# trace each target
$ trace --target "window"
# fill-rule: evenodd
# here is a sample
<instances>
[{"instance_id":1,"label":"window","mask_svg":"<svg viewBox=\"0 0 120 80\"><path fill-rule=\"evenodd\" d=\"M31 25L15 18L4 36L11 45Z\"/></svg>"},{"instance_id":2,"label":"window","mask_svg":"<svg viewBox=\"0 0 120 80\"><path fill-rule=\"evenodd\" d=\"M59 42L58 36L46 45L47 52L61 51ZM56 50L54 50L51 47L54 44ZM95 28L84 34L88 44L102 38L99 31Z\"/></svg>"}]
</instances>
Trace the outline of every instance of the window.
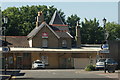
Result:
<instances>
[{"instance_id":1,"label":"window","mask_svg":"<svg viewBox=\"0 0 120 80\"><path fill-rule=\"evenodd\" d=\"M45 47L43 48L48 47L48 40L47 39L43 39L42 42L42 47Z\"/></svg>"},{"instance_id":2,"label":"window","mask_svg":"<svg viewBox=\"0 0 120 80\"><path fill-rule=\"evenodd\" d=\"M63 40L62 43L62 47L65 48L67 47L67 43L66 40Z\"/></svg>"}]
</instances>

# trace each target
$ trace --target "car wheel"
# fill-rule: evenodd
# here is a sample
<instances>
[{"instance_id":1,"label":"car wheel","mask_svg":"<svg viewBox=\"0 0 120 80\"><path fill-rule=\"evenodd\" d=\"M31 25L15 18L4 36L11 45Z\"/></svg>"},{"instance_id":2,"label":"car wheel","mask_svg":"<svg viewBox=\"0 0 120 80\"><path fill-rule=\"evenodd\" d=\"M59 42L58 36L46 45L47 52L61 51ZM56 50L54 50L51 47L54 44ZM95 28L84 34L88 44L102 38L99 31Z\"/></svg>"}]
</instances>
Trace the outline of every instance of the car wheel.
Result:
<instances>
[{"instance_id":1,"label":"car wheel","mask_svg":"<svg viewBox=\"0 0 120 80\"><path fill-rule=\"evenodd\" d=\"M99 70L99 68L94 68L97 70Z\"/></svg>"},{"instance_id":2,"label":"car wheel","mask_svg":"<svg viewBox=\"0 0 120 80\"><path fill-rule=\"evenodd\" d=\"M108 70L109 73L115 73L115 70L113 71Z\"/></svg>"}]
</instances>

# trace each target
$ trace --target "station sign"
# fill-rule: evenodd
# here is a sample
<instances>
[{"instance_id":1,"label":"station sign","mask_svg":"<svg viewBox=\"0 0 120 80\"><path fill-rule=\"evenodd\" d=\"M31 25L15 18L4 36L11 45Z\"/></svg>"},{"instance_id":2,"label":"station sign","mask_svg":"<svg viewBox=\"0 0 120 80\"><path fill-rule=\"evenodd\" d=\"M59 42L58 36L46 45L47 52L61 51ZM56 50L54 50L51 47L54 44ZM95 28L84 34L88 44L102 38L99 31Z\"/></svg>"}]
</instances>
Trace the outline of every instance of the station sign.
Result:
<instances>
[{"instance_id":1,"label":"station sign","mask_svg":"<svg viewBox=\"0 0 120 80\"><path fill-rule=\"evenodd\" d=\"M43 32L42 34L42 38L48 38L48 33L47 32Z\"/></svg>"},{"instance_id":2,"label":"station sign","mask_svg":"<svg viewBox=\"0 0 120 80\"><path fill-rule=\"evenodd\" d=\"M101 49L109 49L109 45L107 44L103 44L101 47Z\"/></svg>"},{"instance_id":3,"label":"station sign","mask_svg":"<svg viewBox=\"0 0 120 80\"><path fill-rule=\"evenodd\" d=\"M8 47L2 47L2 52L9 52L10 50L10 48Z\"/></svg>"}]
</instances>

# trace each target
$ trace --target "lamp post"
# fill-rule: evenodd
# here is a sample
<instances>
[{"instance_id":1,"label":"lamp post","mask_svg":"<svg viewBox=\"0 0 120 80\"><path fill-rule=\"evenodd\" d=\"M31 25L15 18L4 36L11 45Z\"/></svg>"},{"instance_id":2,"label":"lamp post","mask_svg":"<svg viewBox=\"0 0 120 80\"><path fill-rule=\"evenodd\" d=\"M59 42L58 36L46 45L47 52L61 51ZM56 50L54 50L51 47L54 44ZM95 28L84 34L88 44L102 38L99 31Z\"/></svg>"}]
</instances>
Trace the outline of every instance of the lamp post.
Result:
<instances>
[{"instance_id":1,"label":"lamp post","mask_svg":"<svg viewBox=\"0 0 120 80\"><path fill-rule=\"evenodd\" d=\"M6 29L6 25L8 22L8 17L6 15L4 18L4 24L5 24L4 28L4 32L5 42L5 46L7 46L6 41L6 34L5 33Z\"/></svg>"},{"instance_id":2,"label":"lamp post","mask_svg":"<svg viewBox=\"0 0 120 80\"><path fill-rule=\"evenodd\" d=\"M104 34L104 41L101 47L103 49L108 49L108 41L107 40L109 36L108 32L106 30L106 21L107 21L104 17L103 22Z\"/></svg>"},{"instance_id":3,"label":"lamp post","mask_svg":"<svg viewBox=\"0 0 120 80\"><path fill-rule=\"evenodd\" d=\"M5 16L3 18L3 22L2 31L5 33L2 34L4 37L4 42L2 44L3 48L2 46L2 50L3 52L8 52L9 50L9 48L7 48L6 36L5 32L6 30L6 25L8 22L8 18L9 17ZM5 74L6 74L6 70L7 64L6 65L7 58L6 57L6 53L5 53L4 57L5 55L5 67L4 65L5 70Z\"/></svg>"},{"instance_id":4,"label":"lamp post","mask_svg":"<svg viewBox=\"0 0 120 80\"><path fill-rule=\"evenodd\" d=\"M104 31L104 39L106 42L106 30L105 25L106 27L106 21L107 21L104 17L103 21L103 25Z\"/></svg>"},{"instance_id":5,"label":"lamp post","mask_svg":"<svg viewBox=\"0 0 120 80\"><path fill-rule=\"evenodd\" d=\"M108 21L104 18L103 20L104 26L103 25L104 29L104 42L102 46L102 49L107 49L108 51L108 44L107 39L109 35L106 30L105 25L106 27L106 21ZM107 67L107 65L105 61L104 63L104 73L106 73Z\"/></svg>"}]
</instances>

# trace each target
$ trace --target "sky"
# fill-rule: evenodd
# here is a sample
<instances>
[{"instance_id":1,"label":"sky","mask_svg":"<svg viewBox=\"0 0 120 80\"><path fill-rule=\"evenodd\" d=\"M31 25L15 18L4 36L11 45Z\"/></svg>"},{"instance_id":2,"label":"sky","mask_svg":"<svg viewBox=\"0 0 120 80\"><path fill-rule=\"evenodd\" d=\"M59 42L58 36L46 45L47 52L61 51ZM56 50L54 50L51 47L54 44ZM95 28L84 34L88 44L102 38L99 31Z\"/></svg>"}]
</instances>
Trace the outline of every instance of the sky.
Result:
<instances>
[{"instance_id":1,"label":"sky","mask_svg":"<svg viewBox=\"0 0 120 80\"><path fill-rule=\"evenodd\" d=\"M36 2L29 1L27 2L28 1L22 2L15 2L17 1L10 2L7 0L5 0L5 1L1 3L1 9L3 10L7 8L8 7L19 7L29 5L29 6L34 5L45 5L49 6L54 5L58 10L61 9L63 11L66 16L66 18L69 16L73 14L77 14L81 19L81 21L84 21L84 18L90 19L94 20L92 19L97 18L97 20L99 20L101 27L103 24L102 19L105 17L107 19L107 23L108 21L110 22L114 22L118 23L118 4L117 0L115 1L117 2L108 1L108 2L106 1L105 3L105 0L101 2L97 0L98 1L94 1L94 0L88 2L87 0L83 1L85 2L81 1L77 1L75 0L76 1L72 2L74 0L70 1L64 2L65 1L60 2L62 1L58 1L58 2L53 0L53 2L45 2L36 0Z\"/></svg>"},{"instance_id":2,"label":"sky","mask_svg":"<svg viewBox=\"0 0 120 80\"><path fill-rule=\"evenodd\" d=\"M119 0L4 0L1 2L35 2L33 1L40 2L119 2Z\"/></svg>"}]
</instances>

